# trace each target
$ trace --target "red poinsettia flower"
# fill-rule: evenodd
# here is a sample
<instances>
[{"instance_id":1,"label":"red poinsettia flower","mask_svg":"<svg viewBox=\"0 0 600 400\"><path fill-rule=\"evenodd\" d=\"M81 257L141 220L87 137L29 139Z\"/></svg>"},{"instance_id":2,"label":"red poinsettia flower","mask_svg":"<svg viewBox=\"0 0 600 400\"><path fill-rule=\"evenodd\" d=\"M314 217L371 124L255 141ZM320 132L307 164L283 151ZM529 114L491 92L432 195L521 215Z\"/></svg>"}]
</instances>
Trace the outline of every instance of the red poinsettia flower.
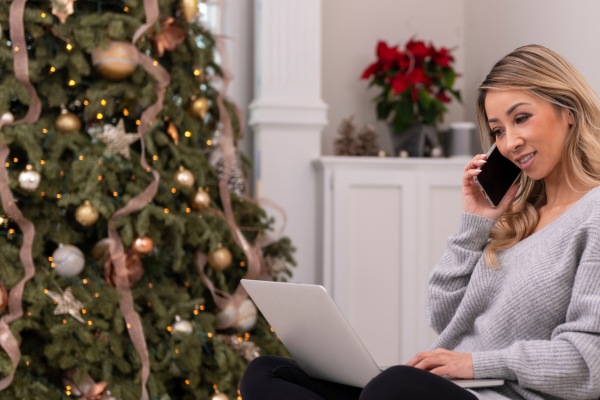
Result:
<instances>
[{"instance_id":1,"label":"red poinsettia flower","mask_svg":"<svg viewBox=\"0 0 600 400\"><path fill-rule=\"evenodd\" d=\"M367 79L372 75L377 73L381 69L381 65L379 62L375 62L368 67L366 68L361 77L361 79Z\"/></svg>"},{"instance_id":2,"label":"red poinsettia flower","mask_svg":"<svg viewBox=\"0 0 600 400\"><path fill-rule=\"evenodd\" d=\"M397 48L399 46L389 47L385 41L379 41L377 47L377 54L378 60L381 66L381 70L386 71L392 67L396 62L400 56L400 53Z\"/></svg>"},{"instance_id":3,"label":"red poinsettia flower","mask_svg":"<svg viewBox=\"0 0 600 400\"><path fill-rule=\"evenodd\" d=\"M449 68L450 68L449 63L449 62L454 61L453 57L449 55L450 51L450 50L443 47L433 55L433 61L439 65Z\"/></svg>"},{"instance_id":4,"label":"red poinsettia flower","mask_svg":"<svg viewBox=\"0 0 600 400\"><path fill-rule=\"evenodd\" d=\"M427 76L422 68L414 68L408 76L407 79L409 84L421 83L426 84L431 84L431 79Z\"/></svg>"},{"instance_id":5,"label":"red poinsettia flower","mask_svg":"<svg viewBox=\"0 0 600 400\"><path fill-rule=\"evenodd\" d=\"M414 102L417 102L418 98L418 92L416 86L413 85L412 88L412 98Z\"/></svg>"},{"instance_id":6,"label":"red poinsettia flower","mask_svg":"<svg viewBox=\"0 0 600 400\"><path fill-rule=\"evenodd\" d=\"M412 37L406 44L406 49L412 53L416 60L422 60L430 54L430 48L426 46L423 41L414 41Z\"/></svg>"},{"instance_id":7,"label":"red poinsettia flower","mask_svg":"<svg viewBox=\"0 0 600 400\"><path fill-rule=\"evenodd\" d=\"M435 95L441 101L445 103L447 103L451 101L450 97L448 97L443 89Z\"/></svg>"},{"instance_id":8,"label":"red poinsettia flower","mask_svg":"<svg viewBox=\"0 0 600 400\"><path fill-rule=\"evenodd\" d=\"M398 60L398 67L401 69L405 69L410 67L411 61L409 56L405 53L400 53L400 56Z\"/></svg>"},{"instance_id":9,"label":"red poinsettia flower","mask_svg":"<svg viewBox=\"0 0 600 400\"><path fill-rule=\"evenodd\" d=\"M398 74L390 79L390 84L395 93L400 93L404 91L408 88L409 84L404 74Z\"/></svg>"}]
</instances>

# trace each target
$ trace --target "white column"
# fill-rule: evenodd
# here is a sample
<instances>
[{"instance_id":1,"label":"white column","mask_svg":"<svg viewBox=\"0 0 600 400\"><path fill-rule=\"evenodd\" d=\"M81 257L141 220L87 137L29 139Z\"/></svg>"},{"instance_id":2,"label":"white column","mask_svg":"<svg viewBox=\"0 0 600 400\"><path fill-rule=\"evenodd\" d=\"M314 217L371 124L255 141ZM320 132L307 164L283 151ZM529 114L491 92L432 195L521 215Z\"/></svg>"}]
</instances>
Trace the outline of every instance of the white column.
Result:
<instances>
[{"instance_id":1,"label":"white column","mask_svg":"<svg viewBox=\"0 0 600 400\"><path fill-rule=\"evenodd\" d=\"M315 248L317 239L316 216L316 175L310 161L321 155L321 131L327 123L327 106L321 98L321 0L255 0L255 99L250 106L250 123L254 130L256 196L272 200L287 210L288 222L284 235L290 237L297 250L295 257L299 265L294 270L293 282L320 283L320 275L316 269L317 261Z\"/></svg>"}]
</instances>

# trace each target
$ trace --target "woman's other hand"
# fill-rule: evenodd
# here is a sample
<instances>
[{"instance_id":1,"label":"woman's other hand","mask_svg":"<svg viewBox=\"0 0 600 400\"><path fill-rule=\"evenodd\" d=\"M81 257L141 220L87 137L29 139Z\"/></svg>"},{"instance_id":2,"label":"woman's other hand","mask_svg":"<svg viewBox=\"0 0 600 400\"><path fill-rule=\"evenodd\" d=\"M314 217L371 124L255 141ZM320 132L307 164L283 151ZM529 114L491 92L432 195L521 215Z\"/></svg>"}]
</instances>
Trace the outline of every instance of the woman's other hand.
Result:
<instances>
[{"instance_id":1,"label":"woman's other hand","mask_svg":"<svg viewBox=\"0 0 600 400\"><path fill-rule=\"evenodd\" d=\"M481 171L480 169L486 162L487 154L481 154L476 156L465 166L463 178L462 193L462 209L464 212L481 216L494 220L497 220L506 210L510 201L514 198L519 188L519 184L513 185L509 190L507 194L499 205L495 208L491 207L482 194L473 180L473 177L478 175Z\"/></svg>"},{"instance_id":2,"label":"woman's other hand","mask_svg":"<svg viewBox=\"0 0 600 400\"><path fill-rule=\"evenodd\" d=\"M415 355L406 365L429 371L430 372L439 376L446 375L458 378L467 379L474 379L474 372L471 354L456 352L439 348L430 352L421 352Z\"/></svg>"}]
</instances>

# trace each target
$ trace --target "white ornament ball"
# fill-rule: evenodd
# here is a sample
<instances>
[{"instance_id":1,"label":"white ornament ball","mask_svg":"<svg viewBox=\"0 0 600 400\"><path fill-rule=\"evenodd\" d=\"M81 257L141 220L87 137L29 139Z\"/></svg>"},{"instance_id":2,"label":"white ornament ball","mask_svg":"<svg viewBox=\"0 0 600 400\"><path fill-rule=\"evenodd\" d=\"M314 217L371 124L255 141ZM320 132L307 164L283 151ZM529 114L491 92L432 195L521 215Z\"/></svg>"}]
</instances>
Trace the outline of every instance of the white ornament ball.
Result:
<instances>
[{"instance_id":1,"label":"white ornament ball","mask_svg":"<svg viewBox=\"0 0 600 400\"><path fill-rule=\"evenodd\" d=\"M443 149L440 147L434 147L431 151L431 157L433 157L438 158L443 157Z\"/></svg>"},{"instance_id":2,"label":"white ornament ball","mask_svg":"<svg viewBox=\"0 0 600 400\"><path fill-rule=\"evenodd\" d=\"M60 244L58 248L54 251L52 256L54 267L58 275L65 277L73 277L79 274L83 270L85 263L85 259L83 254L80 249L73 245L65 244Z\"/></svg>"},{"instance_id":3,"label":"white ornament ball","mask_svg":"<svg viewBox=\"0 0 600 400\"><path fill-rule=\"evenodd\" d=\"M10 123L14 122L14 116L11 112L7 111L0 117L0 120L6 122Z\"/></svg>"},{"instance_id":4,"label":"white ornament ball","mask_svg":"<svg viewBox=\"0 0 600 400\"><path fill-rule=\"evenodd\" d=\"M176 322L173 324L171 333L173 334L178 333L192 334L193 332L193 327L190 321L180 318L180 316L176 315L175 318Z\"/></svg>"},{"instance_id":5,"label":"white ornament ball","mask_svg":"<svg viewBox=\"0 0 600 400\"><path fill-rule=\"evenodd\" d=\"M25 170L20 173L18 178L20 187L25 190L32 191L36 190L39 186L41 180L41 176L38 172L33 170L33 166L30 164L28 164Z\"/></svg>"},{"instance_id":6,"label":"white ornament ball","mask_svg":"<svg viewBox=\"0 0 600 400\"><path fill-rule=\"evenodd\" d=\"M232 328L239 332L248 332L255 326L257 318L257 310L254 304L250 299L245 299L240 305L237 311L233 305L227 307L216 315L215 325L220 326L225 326L232 325Z\"/></svg>"}]
</instances>

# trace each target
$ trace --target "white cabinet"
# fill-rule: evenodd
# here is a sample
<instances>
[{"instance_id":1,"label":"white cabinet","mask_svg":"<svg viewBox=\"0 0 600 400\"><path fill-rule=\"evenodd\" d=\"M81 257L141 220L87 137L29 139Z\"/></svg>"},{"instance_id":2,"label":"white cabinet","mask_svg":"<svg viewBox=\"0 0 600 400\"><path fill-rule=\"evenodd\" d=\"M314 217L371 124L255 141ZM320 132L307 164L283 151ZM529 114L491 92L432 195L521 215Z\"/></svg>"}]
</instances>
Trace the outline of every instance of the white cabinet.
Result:
<instances>
[{"instance_id":1,"label":"white cabinet","mask_svg":"<svg viewBox=\"0 0 600 400\"><path fill-rule=\"evenodd\" d=\"M461 210L461 185L464 167L470 158L431 159L422 158L321 157L313 162L318 172L318 227L318 270L322 282L379 365L403 364L420 351L425 351L437 335L427 324L425 310L427 277L445 250L447 237L458 229Z\"/></svg>"}]
</instances>

